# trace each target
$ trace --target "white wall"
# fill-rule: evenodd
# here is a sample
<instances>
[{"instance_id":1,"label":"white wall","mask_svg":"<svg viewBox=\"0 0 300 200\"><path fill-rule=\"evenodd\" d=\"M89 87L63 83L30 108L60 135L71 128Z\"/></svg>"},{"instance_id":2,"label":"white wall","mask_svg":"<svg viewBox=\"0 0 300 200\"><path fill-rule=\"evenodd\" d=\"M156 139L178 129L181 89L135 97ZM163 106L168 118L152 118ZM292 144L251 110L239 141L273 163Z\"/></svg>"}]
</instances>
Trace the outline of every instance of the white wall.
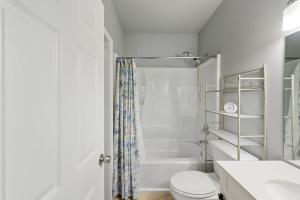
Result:
<instances>
[{"instance_id":1,"label":"white wall","mask_svg":"<svg viewBox=\"0 0 300 200\"><path fill-rule=\"evenodd\" d=\"M115 52L119 55L123 55L124 51L123 42L124 44L124 36L123 29L120 22L119 17L117 13L114 5L112 0L102 0L105 10L105 27L113 39L114 47L114 52Z\"/></svg>"},{"instance_id":2,"label":"white wall","mask_svg":"<svg viewBox=\"0 0 300 200\"><path fill-rule=\"evenodd\" d=\"M206 53L211 54L222 53L222 73L226 75L239 72L253 68L248 66L257 66L266 63L268 67L268 83L269 87L268 114L268 121L267 125L268 131L268 159L275 159L282 158L282 136L283 132L282 123L282 78L284 54L284 41L283 34L281 30L282 24L282 15L286 1L280 0L237 0L225 0L220 6L212 17L199 34L199 42L198 49L200 54L203 55Z\"/></svg>"}]
</instances>

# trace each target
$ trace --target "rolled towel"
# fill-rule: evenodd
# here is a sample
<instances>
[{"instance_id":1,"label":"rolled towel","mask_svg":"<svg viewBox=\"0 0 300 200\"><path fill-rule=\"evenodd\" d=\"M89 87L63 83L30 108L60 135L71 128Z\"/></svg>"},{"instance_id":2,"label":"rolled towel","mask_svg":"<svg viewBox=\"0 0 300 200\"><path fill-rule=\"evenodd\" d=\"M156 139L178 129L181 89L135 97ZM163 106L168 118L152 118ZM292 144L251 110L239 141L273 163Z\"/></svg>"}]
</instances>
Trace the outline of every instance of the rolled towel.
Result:
<instances>
[{"instance_id":1,"label":"rolled towel","mask_svg":"<svg viewBox=\"0 0 300 200\"><path fill-rule=\"evenodd\" d=\"M225 103L224 107L224 111L228 113L236 113L237 111L237 105L232 102L228 102L226 103Z\"/></svg>"}]
</instances>

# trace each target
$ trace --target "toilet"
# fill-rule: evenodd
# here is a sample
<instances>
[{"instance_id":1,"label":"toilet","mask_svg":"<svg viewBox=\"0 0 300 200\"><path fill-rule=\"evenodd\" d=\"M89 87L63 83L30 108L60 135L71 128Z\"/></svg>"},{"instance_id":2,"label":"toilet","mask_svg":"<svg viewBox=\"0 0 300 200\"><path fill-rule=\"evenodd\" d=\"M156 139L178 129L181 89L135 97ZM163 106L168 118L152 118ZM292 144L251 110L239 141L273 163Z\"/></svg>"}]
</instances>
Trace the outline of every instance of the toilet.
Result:
<instances>
[{"instance_id":1,"label":"toilet","mask_svg":"<svg viewBox=\"0 0 300 200\"><path fill-rule=\"evenodd\" d=\"M218 176L220 171L215 163L215 160L236 160L237 153L236 152L236 147L230 144L223 140L213 140L208 142L208 151L211 152L214 162L214 169L215 173L206 173L198 171L184 171L174 174L171 178L169 184L170 189L171 193L175 200L218 200L218 194L220 191L219 180ZM242 150L241 151L240 156L242 160L259 160L256 157Z\"/></svg>"},{"instance_id":2,"label":"toilet","mask_svg":"<svg viewBox=\"0 0 300 200\"><path fill-rule=\"evenodd\" d=\"M170 190L173 197L177 200L195 200L199 199L212 200L217 200L218 198L219 188L218 183L218 179L214 173L207 174L199 171L184 171L176 174L171 177L170 182Z\"/></svg>"}]
</instances>

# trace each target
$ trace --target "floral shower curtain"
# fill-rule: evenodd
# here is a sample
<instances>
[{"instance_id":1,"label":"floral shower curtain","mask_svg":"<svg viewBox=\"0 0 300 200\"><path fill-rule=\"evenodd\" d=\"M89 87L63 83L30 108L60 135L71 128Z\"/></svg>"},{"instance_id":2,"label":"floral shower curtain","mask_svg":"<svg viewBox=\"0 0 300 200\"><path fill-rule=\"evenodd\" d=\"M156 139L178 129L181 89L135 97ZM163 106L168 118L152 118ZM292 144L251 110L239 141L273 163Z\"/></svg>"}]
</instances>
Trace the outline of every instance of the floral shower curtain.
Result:
<instances>
[{"instance_id":1,"label":"floral shower curtain","mask_svg":"<svg viewBox=\"0 0 300 200\"><path fill-rule=\"evenodd\" d=\"M136 62L132 59L122 60L117 61L115 94L114 113L114 131L113 135L114 143L114 153L113 186L113 197L120 195L124 199L129 199L127 198L137 199L138 187L138 178L139 156L137 136L139 135L141 130L139 112L138 89L136 83Z\"/></svg>"}]
</instances>

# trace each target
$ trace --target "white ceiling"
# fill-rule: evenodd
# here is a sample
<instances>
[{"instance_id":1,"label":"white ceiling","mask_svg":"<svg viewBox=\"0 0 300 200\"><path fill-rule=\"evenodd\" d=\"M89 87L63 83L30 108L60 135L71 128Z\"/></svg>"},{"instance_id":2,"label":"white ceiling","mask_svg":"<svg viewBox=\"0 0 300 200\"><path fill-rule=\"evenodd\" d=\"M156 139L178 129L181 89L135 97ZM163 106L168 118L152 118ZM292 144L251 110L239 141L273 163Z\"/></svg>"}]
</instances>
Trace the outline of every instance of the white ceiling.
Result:
<instances>
[{"instance_id":1,"label":"white ceiling","mask_svg":"<svg viewBox=\"0 0 300 200\"><path fill-rule=\"evenodd\" d=\"M194 32L198 32L206 23L218 7L223 0L113 0L120 18L122 26L125 32L158 33L171 33Z\"/></svg>"}]
</instances>

